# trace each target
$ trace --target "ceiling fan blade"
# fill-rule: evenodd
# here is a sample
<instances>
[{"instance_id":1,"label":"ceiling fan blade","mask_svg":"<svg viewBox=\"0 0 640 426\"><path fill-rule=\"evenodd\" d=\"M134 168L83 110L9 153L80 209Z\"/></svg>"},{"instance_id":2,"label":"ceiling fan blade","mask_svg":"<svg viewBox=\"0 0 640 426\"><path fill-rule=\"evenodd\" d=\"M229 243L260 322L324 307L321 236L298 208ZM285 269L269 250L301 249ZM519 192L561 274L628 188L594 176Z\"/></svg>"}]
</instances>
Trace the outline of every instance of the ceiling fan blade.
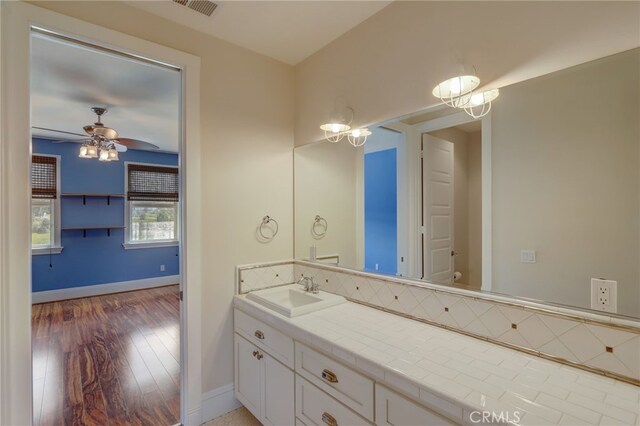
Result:
<instances>
[{"instance_id":1,"label":"ceiling fan blade","mask_svg":"<svg viewBox=\"0 0 640 426\"><path fill-rule=\"evenodd\" d=\"M122 153L127 152L128 148L124 145L115 142L113 143L116 149L119 153Z\"/></svg>"},{"instance_id":2,"label":"ceiling fan blade","mask_svg":"<svg viewBox=\"0 0 640 426\"><path fill-rule=\"evenodd\" d=\"M55 129L46 128L34 126L32 126L32 129L49 132L52 132L75 136L86 137L86 134L82 134L71 132L63 131Z\"/></svg>"},{"instance_id":3,"label":"ceiling fan blade","mask_svg":"<svg viewBox=\"0 0 640 426\"><path fill-rule=\"evenodd\" d=\"M85 143L90 141L90 139L79 139L75 140L69 139L63 139L61 140L50 140L50 142L55 144L64 143Z\"/></svg>"},{"instance_id":4,"label":"ceiling fan blade","mask_svg":"<svg viewBox=\"0 0 640 426\"><path fill-rule=\"evenodd\" d=\"M151 143L139 140L127 138L118 138L114 139L117 143L132 149L153 150L158 150L159 147Z\"/></svg>"}]
</instances>

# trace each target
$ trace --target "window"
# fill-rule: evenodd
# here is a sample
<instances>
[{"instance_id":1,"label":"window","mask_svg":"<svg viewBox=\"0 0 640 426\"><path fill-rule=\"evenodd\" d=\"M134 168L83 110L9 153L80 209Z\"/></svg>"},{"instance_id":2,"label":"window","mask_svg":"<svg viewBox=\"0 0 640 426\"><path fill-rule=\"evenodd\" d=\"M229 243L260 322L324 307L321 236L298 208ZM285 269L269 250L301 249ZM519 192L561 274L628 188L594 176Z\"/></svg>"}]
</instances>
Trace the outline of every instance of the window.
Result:
<instances>
[{"instance_id":1,"label":"window","mask_svg":"<svg viewBox=\"0 0 640 426\"><path fill-rule=\"evenodd\" d=\"M32 254L56 254L62 251L60 243L60 214L59 179L59 156L33 155L32 159L31 176L32 196L31 219L32 231L31 235Z\"/></svg>"},{"instance_id":2,"label":"window","mask_svg":"<svg viewBox=\"0 0 640 426\"><path fill-rule=\"evenodd\" d=\"M125 248L137 248L172 245L176 245L179 237L179 181L178 168L145 164L126 163L127 199L126 215L127 219L127 227Z\"/></svg>"}]
</instances>

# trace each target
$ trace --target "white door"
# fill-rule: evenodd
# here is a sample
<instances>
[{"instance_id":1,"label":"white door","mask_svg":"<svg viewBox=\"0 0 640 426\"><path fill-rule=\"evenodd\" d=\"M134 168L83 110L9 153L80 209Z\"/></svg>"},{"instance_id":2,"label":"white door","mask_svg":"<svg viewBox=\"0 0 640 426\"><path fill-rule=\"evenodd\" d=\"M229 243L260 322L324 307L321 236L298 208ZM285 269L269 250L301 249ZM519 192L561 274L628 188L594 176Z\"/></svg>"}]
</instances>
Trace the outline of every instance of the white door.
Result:
<instances>
[{"instance_id":1,"label":"white door","mask_svg":"<svg viewBox=\"0 0 640 426\"><path fill-rule=\"evenodd\" d=\"M295 423L294 400L295 402L294 385L294 373L272 357L265 353L261 352L265 358L261 360L264 370L263 409L263 417L262 421L265 425L280 426L293 426Z\"/></svg>"},{"instance_id":2,"label":"white door","mask_svg":"<svg viewBox=\"0 0 640 426\"><path fill-rule=\"evenodd\" d=\"M453 244L454 158L454 143L434 137L423 133L422 138L423 170L423 251L424 264L423 271L423 278L430 281L442 283L453 283Z\"/></svg>"},{"instance_id":3,"label":"white door","mask_svg":"<svg viewBox=\"0 0 640 426\"><path fill-rule=\"evenodd\" d=\"M261 418L261 362L257 358L258 348L235 333L235 397L257 418Z\"/></svg>"}]
</instances>

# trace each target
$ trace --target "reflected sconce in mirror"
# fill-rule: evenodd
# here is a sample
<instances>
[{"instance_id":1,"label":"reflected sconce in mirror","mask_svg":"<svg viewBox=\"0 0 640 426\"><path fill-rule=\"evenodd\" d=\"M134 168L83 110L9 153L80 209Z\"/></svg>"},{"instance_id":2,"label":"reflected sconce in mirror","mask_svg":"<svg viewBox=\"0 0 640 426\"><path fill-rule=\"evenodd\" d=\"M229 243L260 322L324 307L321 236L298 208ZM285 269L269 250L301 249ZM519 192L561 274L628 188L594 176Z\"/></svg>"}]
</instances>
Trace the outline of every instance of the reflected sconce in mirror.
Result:
<instances>
[{"instance_id":1,"label":"reflected sconce in mirror","mask_svg":"<svg viewBox=\"0 0 640 426\"><path fill-rule=\"evenodd\" d=\"M366 141L368 136L373 133L366 128L356 129L350 131L347 136L349 141L354 147L358 147L364 145Z\"/></svg>"},{"instance_id":2,"label":"reflected sconce in mirror","mask_svg":"<svg viewBox=\"0 0 640 426\"><path fill-rule=\"evenodd\" d=\"M445 105L455 108L464 109L466 113L475 119L479 119L489 113L492 103L499 95L499 90L495 89L478 92L475 91L480 84L480 80L477 76L469 74L457 76L446 80L437 85L432 92L433 95L441 100Z\"/></svg>"}]
</instances>

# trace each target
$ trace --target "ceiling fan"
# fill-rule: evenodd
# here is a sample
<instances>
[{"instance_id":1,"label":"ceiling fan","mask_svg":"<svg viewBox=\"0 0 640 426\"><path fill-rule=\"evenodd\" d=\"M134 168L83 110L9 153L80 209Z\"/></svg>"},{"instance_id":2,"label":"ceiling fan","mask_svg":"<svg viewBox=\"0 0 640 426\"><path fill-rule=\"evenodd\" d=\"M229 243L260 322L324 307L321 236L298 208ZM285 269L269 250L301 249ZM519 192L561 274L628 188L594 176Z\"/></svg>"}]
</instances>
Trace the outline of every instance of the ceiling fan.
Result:
<instances>
[{"instance_id":1,"label":"ceiling fan","mask_svg":"<svg viewBox=\"0 0 640 426\"><path fill-rule=\"evenodd\" d=\"M107 112L107 108L97 107L90 108L97 116L97 122L83 127L86 135L38 127L32 127L36 130L49 131L83 137L82 139L68 139L55 141L52 143L82 143L80 150L79 158L97 158L101 161L114 161L118 160L118 152L126 152L128 148L136 149L157 150L159 147L151 143L135 139L119 137L115 129L105 126L101 121L101 116Z\"/></svg>"}]
</instances>

